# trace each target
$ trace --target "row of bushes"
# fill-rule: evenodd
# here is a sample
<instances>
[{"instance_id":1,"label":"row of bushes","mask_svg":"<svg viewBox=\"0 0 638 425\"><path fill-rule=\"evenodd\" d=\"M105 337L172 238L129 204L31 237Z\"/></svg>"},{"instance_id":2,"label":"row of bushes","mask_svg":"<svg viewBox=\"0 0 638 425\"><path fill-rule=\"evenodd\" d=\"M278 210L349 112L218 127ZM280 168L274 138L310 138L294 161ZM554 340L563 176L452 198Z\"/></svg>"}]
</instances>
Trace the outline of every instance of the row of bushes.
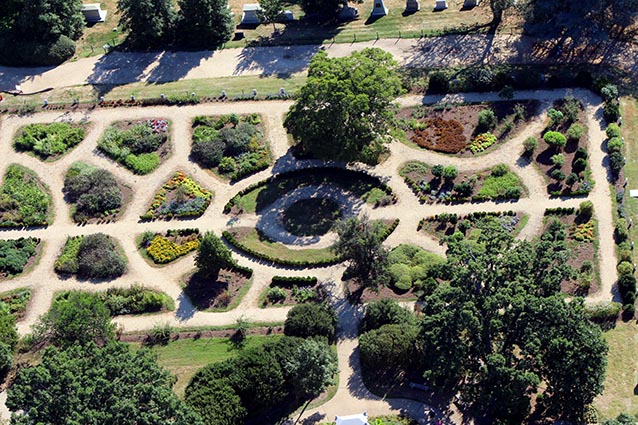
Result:
<instances>
[{"instance_id":1,"label":"row of bushes","mask_svg":"<svg viewBox=\"0 0 638 425\"><path fill-rule=\"evenodd\" d=\"M312 276L300 277L278 276L273 276L271 283L271 285L284 286L288 287L293 285L312 286L316 285L318 281L317 277Z\"/></svg>"},{"instance_id":2,"label":"row of bushes","mask_svg":"<svg viewBox=\"0 0 638 425\"><path fill-rule=\"evenodd\" d=\"M251 184L239 192L225 204L223 211L225 214L229 213L239 200L243 196L256 189L267 185L272 182L301 176L309 176L319 172L329 174L336 177L353 177L362 178L373 183L378 186L387 194L395 198L393 191L388 185L382 182L376 177L361 171L355 171L343 168L335 167L311 167L275 174L267 178L256 183Z\"/></svg>"},{"instance_id":3,"label":"row of bushes","mask_svg":"<svg viewBox=\"0 0 638 425\"><path fill-rule=\"evenodd\" d=\"M548 208L544 211L544 215L546 216L555 215L570 215L575 213L576 209L573 207L558 207L554 208Z\"/></svg>"}]
</instances>

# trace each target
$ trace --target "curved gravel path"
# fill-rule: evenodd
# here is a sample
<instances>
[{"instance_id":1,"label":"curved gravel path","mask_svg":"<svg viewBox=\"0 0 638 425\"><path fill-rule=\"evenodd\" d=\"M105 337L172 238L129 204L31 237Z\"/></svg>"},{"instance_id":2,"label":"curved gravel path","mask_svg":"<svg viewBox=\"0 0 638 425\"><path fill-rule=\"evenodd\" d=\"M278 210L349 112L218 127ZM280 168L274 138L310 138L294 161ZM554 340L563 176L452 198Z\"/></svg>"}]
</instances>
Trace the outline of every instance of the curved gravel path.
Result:
<instances>
[{"instance_id":1,"label":"curved gravel path","mask_svg":"<svg viewBox=\"0 0 638 425\"><path fill-rule=\"evenodd\" d=\"M39 264L31 272L11 280L0 282L0 291L30 286L32 296L26 316L18 325L20 334L27 334L38 317L47 311L55 292L68 289L101 290L111 287L126 287L138 283L164 291L176 301L177 311L158 315L116 318L115 322L126 331L148 330L158 323L168 323L175 326L231 325L240 317L256 322L282 322L289 308L260 309L257 304L259 296L274 275L301 276L314 275L323 280L339 281L344 265L308 270L275 267L233 251L238 263L254 268L254 281L237 309L223 313L198 312L182 294L179 282L181 276L193 269L194 254L162 268L152 266L140 256L135 245L135 236L146 230L158 231L191 227L219 232L238 223L258 223L258 216L244 216L238 221L222 213L223 205L241 189L274 173L323 164L318 161L296 161L291 157L282 118L292 103L283 101L222 104L205 104L183 107L159 107L120 109L99 109L86 113L46 112L27 117L10 116L0 120L0 176L10 163L19 163L32 169L48 184L53 195L55 218L50 227L37 229L0 230L0 239L36 236L46 241ZM436 240L416 230L419 220L425 216L446 212L465 214L476 211L520 210L530 215L529 225L520 232L519 238L531 238L540 232L544 210L549 207L578 206L583 199L548 199L544 179L534 167L519 160L522 142L528 135L537 133L544 124L538 119L490 154L467 158L457 158L423 150L416 150L397 142L392 143L390 158L377 167L358 167L378 176L388 183L398 197L397 204L375 209L356 205L354 211L367 211L372 219L400 219L401 223L385 243L389 246L405 243L413 243L444 256L445 249ZM189 161L191 121L195 115L244 114L261 113L276 162L273 167L230 185ZM415 159L434 164L453 164L461 170L477 170L505 162L520 176L529 191L528 196L512 203L486 203L455 205L421 205L399 175L398 170L404 162ZM610 189L606 179L605 153L601 148L604 137L600 99L589 92L577 90L516 92L516 99L538 99L546 109L553 100L572 94L585 102L590 138L589 153L596 186L588 197L594 204L599 226L599 249L601 284L599 291L587 298L587 302L611 299L613 285L617 278ZM72 222L62 192L64 175L71 164L78 159L107 169L133 190L134 196L120 220L114 223L79 226ZM112 121L140 118L168 118L172 121L171 132L174 153L150 176L138 176L95 152L97 140ZM334 301L340 306L340 340L338 346L341 382L336 397L322 406L307 413L306 417L324 414L329 421L334 414L347 414L366 409L371 415L403 410L420 419L428 408L419 403L405 400L381 400L369 394L361 382L357 359L356 322L359 312L357 308L347 305L337 287ZM53 270L53 264L67 237L103 231L119 240L129 260L128 273L110 282L94 283L73 278L61 279ZM203 216L195 220L140 222L139 217L146 209L157 189L178 169L186 172L206 187L215 191L215 199ZM78 146L56 162L44 163L33 157L15 152L11 146L14 133L20 127L30 123L62 120L85 121L91 123L86 139ZM480 101L499 100L496 94L470 94L450 96L405 97L397 100L404 106L441 101Z\"/></svg>"}]
</instances>

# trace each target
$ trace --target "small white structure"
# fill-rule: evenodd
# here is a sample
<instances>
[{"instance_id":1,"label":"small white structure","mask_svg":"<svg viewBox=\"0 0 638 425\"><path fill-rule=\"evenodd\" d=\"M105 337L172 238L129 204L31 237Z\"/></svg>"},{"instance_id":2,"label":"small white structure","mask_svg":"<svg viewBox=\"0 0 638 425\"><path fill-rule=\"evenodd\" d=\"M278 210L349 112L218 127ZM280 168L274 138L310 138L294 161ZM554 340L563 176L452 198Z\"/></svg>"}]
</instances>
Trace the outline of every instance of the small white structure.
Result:
<instances>
[{"instance_id":1,"label":"small white structure","mask_svg":"<svg viewBox=\"0 0 638 425\"><path fill-rule=\"evenodd\" d=\"M374 0L374 5L373 9L371 13L371 16L375 17L380 16L386 16L388 12L388 8L384 4L383 0Z\"/></svg>"},{"instance_id":2,"label":"small white structure","mask_svg":"<svg viewBox=\"0 0 638 425\"><path fill-rule=\"evenodd\" d=\"M480 1L481 0L464 0L463 8L466 9L473 8L479 5Z\"/></svg>"},{"instance_id":3,"label":"small white structure","mask_svg":"<svg viewBox=\"0 0 638 425\"><path fill-rule=\"evenodd\" d=\"M418 0L406 0L406 7L405 12L412 13L420 10L420 5Z\"/></svg>"},{"instance_id":4,"label":"small white structure","mask_svg":"<svg viewBox=\"0 0 638 425\"><path fill-rule=\"evenodd\" d=\"M294 21L294 15L293 11L289 10L284 10L279 16L279 20L282 22Z\"/></svg>"},{"instance_id":5,"label":"small white structure","mask_svg":"<svg viewBox=\"0 0 638 425\"><path fill-rule=\"evenodd\" d=\"M106 18L107 14L107 10L102 10L99 3L95 3L91 4L83 4L81 10L84 16L88 23L93 23L104 22Z\"/></svg>"},{"instance_id":6,"label":"small white structure","mask_svg":"<svg viewBox=\"0 0 638 425\"><path fill-rule=\"evenodd\" d=\"M447 1L448 0L436 0L435 6L434 9L437 10L443 10L448 8Z\"/></svg>"},{"instance_id":7,"label":"small white structure","mask_svg":"<svg viewBox=\"0 0 638 425\"><path fill-rule=\"evenodd\" d=\"M359 414L346 416L337 416L335 419L336 425L369 425L367 414L365 411L363 414Z\"/></svg>"},{"instance_id":8,"label":"small white structure","mask_svg":"<svg viewBox=\"0 0 638 425\"><path fill-rule=\"evenodd\" d=\"M638 198L638 190L630 190L630 194L629 192L630 197L634 198Z\"/></svg>"},{"instance_id":9,"label":"small white structure","mask_svg":"<svg viewBox=\"0 0 638 425\"><path fill-rule=\"evenodd\" d=\"M262 22L259 17L259 13L261 10L260 4L244 4L243 11L241 23L243 25L258 25Z\"/></svg>"}]
</instances>

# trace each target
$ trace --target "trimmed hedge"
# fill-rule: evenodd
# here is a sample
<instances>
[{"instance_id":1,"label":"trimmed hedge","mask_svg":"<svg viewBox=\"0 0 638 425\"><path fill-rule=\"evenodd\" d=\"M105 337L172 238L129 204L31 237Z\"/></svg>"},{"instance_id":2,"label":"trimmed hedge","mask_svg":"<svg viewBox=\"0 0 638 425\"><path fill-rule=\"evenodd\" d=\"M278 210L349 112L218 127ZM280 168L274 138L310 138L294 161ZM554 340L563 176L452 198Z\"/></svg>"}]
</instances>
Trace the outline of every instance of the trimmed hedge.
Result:
<instances>
[{"instance_id":1,"label":"trimmed hedge","mask_svg":"<svg viewBox=\"0 0 638 425\"><path fill-rule=\"evenodd\" d=\"M89 293L103 302L112 316L134 314L141 314L159 312L165 309L171 312L175 308L173 299L165 293L138 285L134 285L129 288L110 288L104 291ZM74 291L66 291L57 295L56 299L66 297Z\"/></svg>"},{"instance_id":2,"label":"trimmed hedge","mask_svg":"<svg viewBox=\"0 0 638 425\"><path fill-rule=\"evenodd\" d=\"M577 210L573 207L559 207L555 208L549 208L545 210L544 214L545 216L554 215L567 215L574 214Z\"/></svg>"},{"instance_id":3,"label":"trimmed hedge","mask_svg":"<svg viewBox=\"0 0 638 425\"><path fill-rule=\"evenodd\" d=\"M394 194L391 188L386 184L382 182L379 178L361 171L355 171L343 168L335 167L312 167L275 174L259 182L249 185L238 193L225 204L223 211L225 214L229 213L241 197L254 190L273 182L290 178L308 176L320 174L324 174L332 176L349 177L355 177L364 179L377 185L387 194L394 198Z\"/></svg>"},{"instance_id":4,"label":"trimmed hedge","mask_svg":"<svg viewBox=\"0 0 638 425\"><path fill-rule=\"evenodd\" d=\"M317 285L318 281L317 277L313 277L309 276L305 277L299 277L277 276L273 276L271 283L271 285L283 286L287 287L296 285L307 286L312 286Z\"/></svg>"},{"instance_id":5,"label":"trimmed hedge","mask_svg":"<svg viewBox=\"0 0 638 425\"><path fill-rule=\"evenodd\" d=\"M229 231L222 231L222 238L228 243L237 249L253 257L277 264L300 267L313 267L328 266L340 263L345 260L339 256L334 259L330 259L318 261L300 260L299 261L282 259L262 253L247 246L238 240ZM397 219L388 228L382 238L386 239L396 228L401 220Z\"/></svg>"}]
</instances>

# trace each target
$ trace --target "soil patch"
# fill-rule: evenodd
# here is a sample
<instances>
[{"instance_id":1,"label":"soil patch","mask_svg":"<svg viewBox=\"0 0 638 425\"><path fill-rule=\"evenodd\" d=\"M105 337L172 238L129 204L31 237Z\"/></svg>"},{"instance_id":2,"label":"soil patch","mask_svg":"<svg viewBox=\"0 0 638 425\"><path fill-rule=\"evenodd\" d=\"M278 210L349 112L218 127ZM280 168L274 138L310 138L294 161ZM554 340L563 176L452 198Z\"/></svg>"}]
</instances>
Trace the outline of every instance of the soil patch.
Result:
<instances>
[{"instance_id":1,"label":"soil patch","mask_svg":"<svg viewBox=\"0 0 638 425\"><path fill-rule=\"evenodd\" d=\"M225 311L230 309L237 305L245 293L245 289L251 279L243 273L233 270L221 269L216 277L208 277L196 272L189 273L183 280L184 292L198 310L211 311Z\"/></svg>"}]
</instances>

